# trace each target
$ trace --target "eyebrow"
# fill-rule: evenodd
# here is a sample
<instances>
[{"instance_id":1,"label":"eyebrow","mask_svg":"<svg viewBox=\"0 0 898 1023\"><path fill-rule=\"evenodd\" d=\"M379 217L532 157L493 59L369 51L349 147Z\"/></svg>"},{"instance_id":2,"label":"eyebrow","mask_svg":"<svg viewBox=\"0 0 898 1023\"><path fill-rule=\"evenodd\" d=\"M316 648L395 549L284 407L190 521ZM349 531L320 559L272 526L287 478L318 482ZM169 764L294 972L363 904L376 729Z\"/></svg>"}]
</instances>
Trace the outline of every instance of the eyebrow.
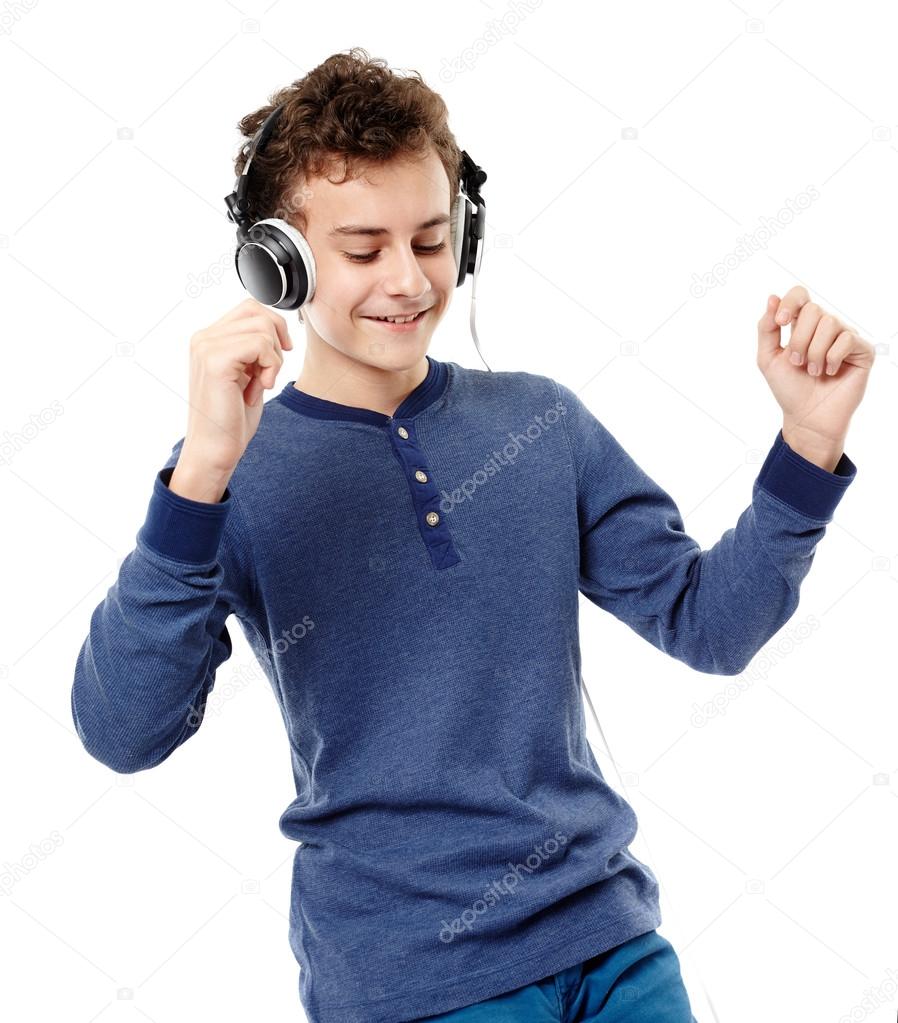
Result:
<instances>
[{"instance_id":1,"label":"eyebrow","mask_svg":"<svg viewBox=\"0 0 898 1023\"><path fill-rule=\"evenodd\" d=\"M356 235L377 236L391 233L388 228L364 226L353 224L336 227L328 233L328 237ZM444 213L435 216L417 226L416 230L420 231L436 226L448 223L450 219L448 214Z\"/></svg>"}]
</instances>

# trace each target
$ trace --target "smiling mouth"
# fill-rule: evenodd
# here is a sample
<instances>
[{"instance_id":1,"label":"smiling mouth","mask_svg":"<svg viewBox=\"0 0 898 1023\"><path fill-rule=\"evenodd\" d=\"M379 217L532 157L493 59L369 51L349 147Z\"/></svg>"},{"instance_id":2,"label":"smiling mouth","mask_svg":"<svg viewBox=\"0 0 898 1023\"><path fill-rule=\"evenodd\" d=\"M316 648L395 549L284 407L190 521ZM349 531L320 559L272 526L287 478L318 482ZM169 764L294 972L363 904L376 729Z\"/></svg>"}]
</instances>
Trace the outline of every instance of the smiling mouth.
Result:
<instances>
[{"instance_id":1,"label":"smiling mouth","mask_svg":"<svg viewBox=\"0 0 898 1023\"><path fill-rule=\"evenodd\" d=\"M419 321L429 310L429 308L421 311L414 316L412 320L405 320L402 322L410 323ZM384 317L376 317L370 316L368 317L362 317L379 322L390 322L394 323L398 321Z\"/></svg>"}]
</instances>

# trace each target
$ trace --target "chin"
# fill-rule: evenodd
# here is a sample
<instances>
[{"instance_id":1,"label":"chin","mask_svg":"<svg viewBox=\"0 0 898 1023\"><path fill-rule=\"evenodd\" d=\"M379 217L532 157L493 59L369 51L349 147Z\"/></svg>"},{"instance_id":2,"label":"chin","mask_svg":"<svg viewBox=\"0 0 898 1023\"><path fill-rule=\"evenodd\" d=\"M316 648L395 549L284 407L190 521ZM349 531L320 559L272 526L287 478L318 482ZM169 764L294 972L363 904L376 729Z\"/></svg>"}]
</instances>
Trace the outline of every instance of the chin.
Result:
<instances>
[{"instance_id":1,"label":"chin","mask_svg":"<svg viewBox=\"0 0 898 1023\"><path fill-rule=\"evenodd\" d=\"M380 340L366 335L361 329L351 337L344 339L340 338L333 342L323 339L326 343L346 357L360 364L388 372L393 372L414 369L424 357L430 345L430 332L412 342L387 339Z\"/></svg>"},{"instance_id":2,"label":"chin","mask_svg":"<svg viewBox=\"0 0 898 1023\"><path fill-rule=\"evenodd\" d=\"M369 365L391 372L411 370L418 366L428 350L430 337L426 341L415 343L389 343L382 345L376 342L367 346L363 357L358 359Z\"/></svg>"}]
</instances>

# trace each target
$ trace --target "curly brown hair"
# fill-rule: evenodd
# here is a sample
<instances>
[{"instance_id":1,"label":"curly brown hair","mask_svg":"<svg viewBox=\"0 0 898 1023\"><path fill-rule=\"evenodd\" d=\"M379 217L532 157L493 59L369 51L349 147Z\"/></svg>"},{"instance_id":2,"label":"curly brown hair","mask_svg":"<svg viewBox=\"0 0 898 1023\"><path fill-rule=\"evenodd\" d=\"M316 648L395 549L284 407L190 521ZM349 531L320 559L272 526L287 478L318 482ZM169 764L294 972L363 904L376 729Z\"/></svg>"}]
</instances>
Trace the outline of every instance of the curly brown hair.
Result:
<instances>
[{"instance_id":1,"label":"curly brown hair","mask_svg":"<svg viewBox=\"0 0 898 1023\"><path fill-rule=\"evenodd\" d=\"M255 155L249 172L248 215L252 222L268 217L280 217L304 233L308 224L303 207L310 176L328 176L342 164L343 177L334 184L363 175L366 170L392 160L422 158L435 149L448 175L450 190L450 205L458 191L462 154L447 123L448 113L445 101L425 84L419 72L413 70L409 76L396 76L381 59L372 59L363 48L357 47L332 55L302 78L270 95L268 104L243 117L236 125L247 140L252 138L267 116L280 104L285 104L273 132L260 152ZM240 176L246 163L248 145L244 142L234 162L235 173Z\"/></svg>"}]
</instances>

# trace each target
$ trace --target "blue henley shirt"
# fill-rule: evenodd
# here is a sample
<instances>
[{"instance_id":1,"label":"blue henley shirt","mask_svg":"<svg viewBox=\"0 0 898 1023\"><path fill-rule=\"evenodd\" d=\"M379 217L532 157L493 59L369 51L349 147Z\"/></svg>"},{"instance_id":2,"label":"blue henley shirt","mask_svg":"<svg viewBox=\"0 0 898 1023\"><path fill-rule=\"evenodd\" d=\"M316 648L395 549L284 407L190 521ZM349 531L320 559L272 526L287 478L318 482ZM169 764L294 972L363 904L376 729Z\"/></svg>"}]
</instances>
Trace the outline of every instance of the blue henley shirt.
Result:
<instances>
[{"instance_id":1,"label":"blue henley shirt","mask_svg":"<svg viewBox=\"0 0 898 1023\"><path fill-rule=\"evenodd\" d=\"M572 390L541 374L474 370L428 357L428 375L390 416L304 394L291 381L264 405L259 426L217 505L188 500L167 489L184 437L155 479L145 520L112 588L94 612L75 667L71 709L79 738L90 755L119 773L157 766L197 731L217 670L233 651L226 621L234 614L272 688L286 727L297 795L278 820L282 834L296 843L288 938L299 966L299 996L312 1023L395 1023L453 1010L541 979L661 925L657 877L628 851L638 823L632 807L606 783L587 741L580 685L579 592L663 652L703 673L734 676L793 615L818 542L857 469L844 453L832 474L792 451L778 432L738 521L707 551L688 535L673 499L647 476Z\"/></svg>"}]
</instances>

